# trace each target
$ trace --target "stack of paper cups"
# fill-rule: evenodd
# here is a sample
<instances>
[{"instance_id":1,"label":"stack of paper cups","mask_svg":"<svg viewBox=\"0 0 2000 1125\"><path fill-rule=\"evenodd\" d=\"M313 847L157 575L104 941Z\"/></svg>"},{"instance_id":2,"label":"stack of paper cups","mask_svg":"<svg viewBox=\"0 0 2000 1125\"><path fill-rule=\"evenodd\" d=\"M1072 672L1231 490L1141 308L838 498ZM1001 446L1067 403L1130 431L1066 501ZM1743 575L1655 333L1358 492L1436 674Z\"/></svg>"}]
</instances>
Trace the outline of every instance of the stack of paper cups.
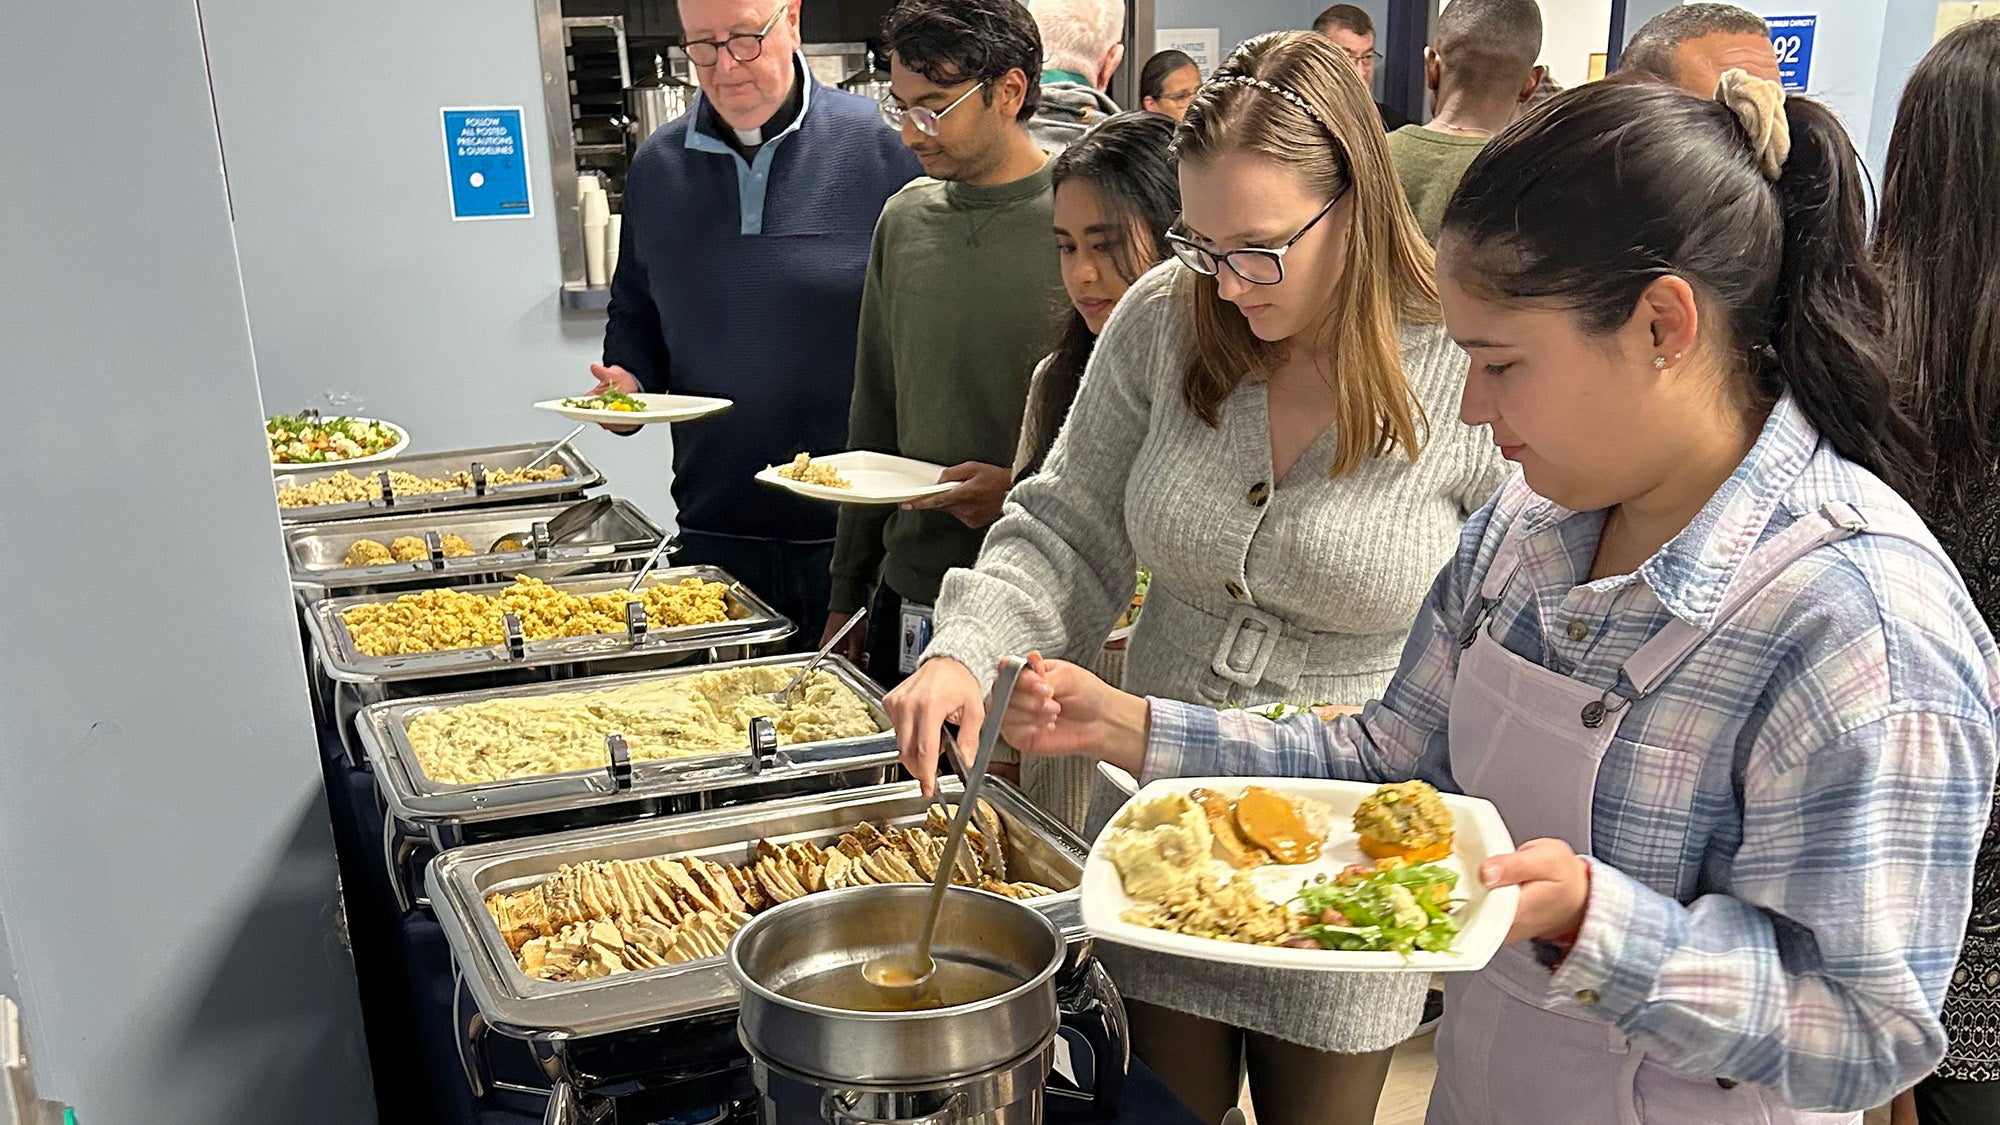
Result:
<instances>
[{"instance_id":1,"label":"stack of paper cups","mask_svg":"<svg viewBox=\"0 0 2000 1125\"><path fill-rule=\"evenodd\" d=\"M612 213L609 218L609 223L606 233L606 247L605 256L607 277L615 279L618 265L622 235L622 213Z\"/></svg>"},{"instance_id":2,"label":"stack of paper cups","mask_svg":"<svg viewBox=\"0 0 2000 1125\"><path fill-rule=\"evenodd\" d=\"M607 196L600 188L582 192L580 203L588 285L593 288L602 288L608 284L606 264L606 235L611 221Z\"/></svg>"}]
</instances>

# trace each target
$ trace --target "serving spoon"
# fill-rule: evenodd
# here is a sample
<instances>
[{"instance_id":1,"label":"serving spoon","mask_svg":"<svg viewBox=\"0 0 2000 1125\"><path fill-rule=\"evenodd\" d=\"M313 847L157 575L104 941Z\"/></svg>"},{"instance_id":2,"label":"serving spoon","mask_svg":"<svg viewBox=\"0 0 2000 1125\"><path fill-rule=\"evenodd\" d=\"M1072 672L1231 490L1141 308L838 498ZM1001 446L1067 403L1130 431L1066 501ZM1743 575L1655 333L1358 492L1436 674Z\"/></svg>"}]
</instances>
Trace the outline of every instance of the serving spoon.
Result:
<instances>
[{"instance_id":1,"label":"serving spoon","mask_svg":"<svg viewBox=\"0 0 2000 1125\"><path fill-rule=\"evenodd\" d=\"M862 965L862 977L877 988L906 995L922 993L938 969L931 950L942 905L990 766L1005 712L1026 662L1012 655L1002 660L989 701L975 757L966 773L956 815L950 825L916 943L912 949L878 955Z\"/></svg>"},{"instance_id":2,"label":"serving spoon","mask_svg":"<svg viewBox=\"0 0 2000 1125\"><path fill-rule=\"evenodd\" d=\"M785 687L776 692L766 694L766 698L780 706L788 706L792 695L812 672L817 668L848 634L866 618L869 610L862 606L847 621L801 668Z\"/></svg>"}]
</instances>

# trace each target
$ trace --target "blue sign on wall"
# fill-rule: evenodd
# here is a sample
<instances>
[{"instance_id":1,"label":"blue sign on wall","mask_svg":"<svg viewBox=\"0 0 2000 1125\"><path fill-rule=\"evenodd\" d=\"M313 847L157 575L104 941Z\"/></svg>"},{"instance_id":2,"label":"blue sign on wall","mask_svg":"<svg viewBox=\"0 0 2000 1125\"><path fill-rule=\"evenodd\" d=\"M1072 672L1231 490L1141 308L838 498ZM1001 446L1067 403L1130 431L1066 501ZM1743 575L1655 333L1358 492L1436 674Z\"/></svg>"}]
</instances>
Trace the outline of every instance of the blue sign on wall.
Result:
<instances>
[{"instance_id":1,"label":"blue sign on wall","mask_svg":"<svg viewBox=\"0 0 2000 1125\"><path fill-rule=\"evenodd\" d=\"M447 108L442 110L444 142L449 176L453 220L532 217L532 208L521 107L497 108Z\"/></svg>"},{"instance_id":2,"label":"blue sign on wall","mask_svg":"<svg viewBox=\"0 0 2000 1125\"><path fill-rule=\"evenodd\" d=\"M1817 19L1817 15L1767 17L1782 86L1787 92L1804 93L1809 88Z\"/></svg>"}]
</instances>

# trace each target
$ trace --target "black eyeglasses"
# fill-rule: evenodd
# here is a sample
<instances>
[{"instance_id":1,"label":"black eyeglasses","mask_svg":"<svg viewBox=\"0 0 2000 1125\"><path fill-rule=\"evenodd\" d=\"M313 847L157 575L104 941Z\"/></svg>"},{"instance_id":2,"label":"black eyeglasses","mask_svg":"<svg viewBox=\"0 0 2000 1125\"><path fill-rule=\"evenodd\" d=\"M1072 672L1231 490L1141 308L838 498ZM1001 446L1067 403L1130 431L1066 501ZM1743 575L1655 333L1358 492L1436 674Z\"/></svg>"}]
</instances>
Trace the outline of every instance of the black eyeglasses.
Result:
<instances>
[{"instance_id":1,"label":"black eyeglasses","mask_svg":"<svg viewBox=\"0 0 2000 1125\"><path fill-rule=\"evenodd\" d=\"M1282 245L1270 248L1250 247L1219 253L1199 245L1180 232L1180 221L1166 235L1166 239L1179 261L1190 269L1205 276L1216 276L1224 264L1246 283L1263 286L1277 285L1284 280L1283 260L1286 254L1348 194L1351 184L1334 197L1303 227Z\"/></svg>"},{"instance_id":2,"label":"black eyeglasses","mask_svg":"<svg viewBox=\"0 0 2000 1125\"><path fill-rule=\"evenodd\" d=\"M747 63L755 60L761 56L764 41L790 6L789 0L772 14L757 34L735 34L719 40L697 40L684 43L679 48L693 65L704 68L714 67L719 63L721 50L726 49L734 60L740 63Z\"/></svg>"}]
</instances>

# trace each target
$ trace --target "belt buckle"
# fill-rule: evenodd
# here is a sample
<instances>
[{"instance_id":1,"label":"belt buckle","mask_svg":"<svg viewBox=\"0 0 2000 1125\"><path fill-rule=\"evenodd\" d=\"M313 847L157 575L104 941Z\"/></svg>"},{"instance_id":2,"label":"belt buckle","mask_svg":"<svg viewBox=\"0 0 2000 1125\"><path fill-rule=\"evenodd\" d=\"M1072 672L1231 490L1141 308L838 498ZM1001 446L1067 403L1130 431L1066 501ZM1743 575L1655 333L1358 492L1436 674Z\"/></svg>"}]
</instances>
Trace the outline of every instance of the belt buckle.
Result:
<instances>
[{"instance_id":1,"label":"belt buckle","mask_svg":"<svg viewBox=\"0 0 2000 1125\"><path fill-rule=\"evenodd\" d=\"M1225 681L1244 687L1253 687L1263 681L1281 631L1276 618L1272 615L1249 605L1235 605L1226 617L1226 625L1212 660L1211 671ZM1247 667L1240 668L1230 662L1239 636L1255 628L1257 635L1256 645Z\"/></svg>"}]
</instances>

